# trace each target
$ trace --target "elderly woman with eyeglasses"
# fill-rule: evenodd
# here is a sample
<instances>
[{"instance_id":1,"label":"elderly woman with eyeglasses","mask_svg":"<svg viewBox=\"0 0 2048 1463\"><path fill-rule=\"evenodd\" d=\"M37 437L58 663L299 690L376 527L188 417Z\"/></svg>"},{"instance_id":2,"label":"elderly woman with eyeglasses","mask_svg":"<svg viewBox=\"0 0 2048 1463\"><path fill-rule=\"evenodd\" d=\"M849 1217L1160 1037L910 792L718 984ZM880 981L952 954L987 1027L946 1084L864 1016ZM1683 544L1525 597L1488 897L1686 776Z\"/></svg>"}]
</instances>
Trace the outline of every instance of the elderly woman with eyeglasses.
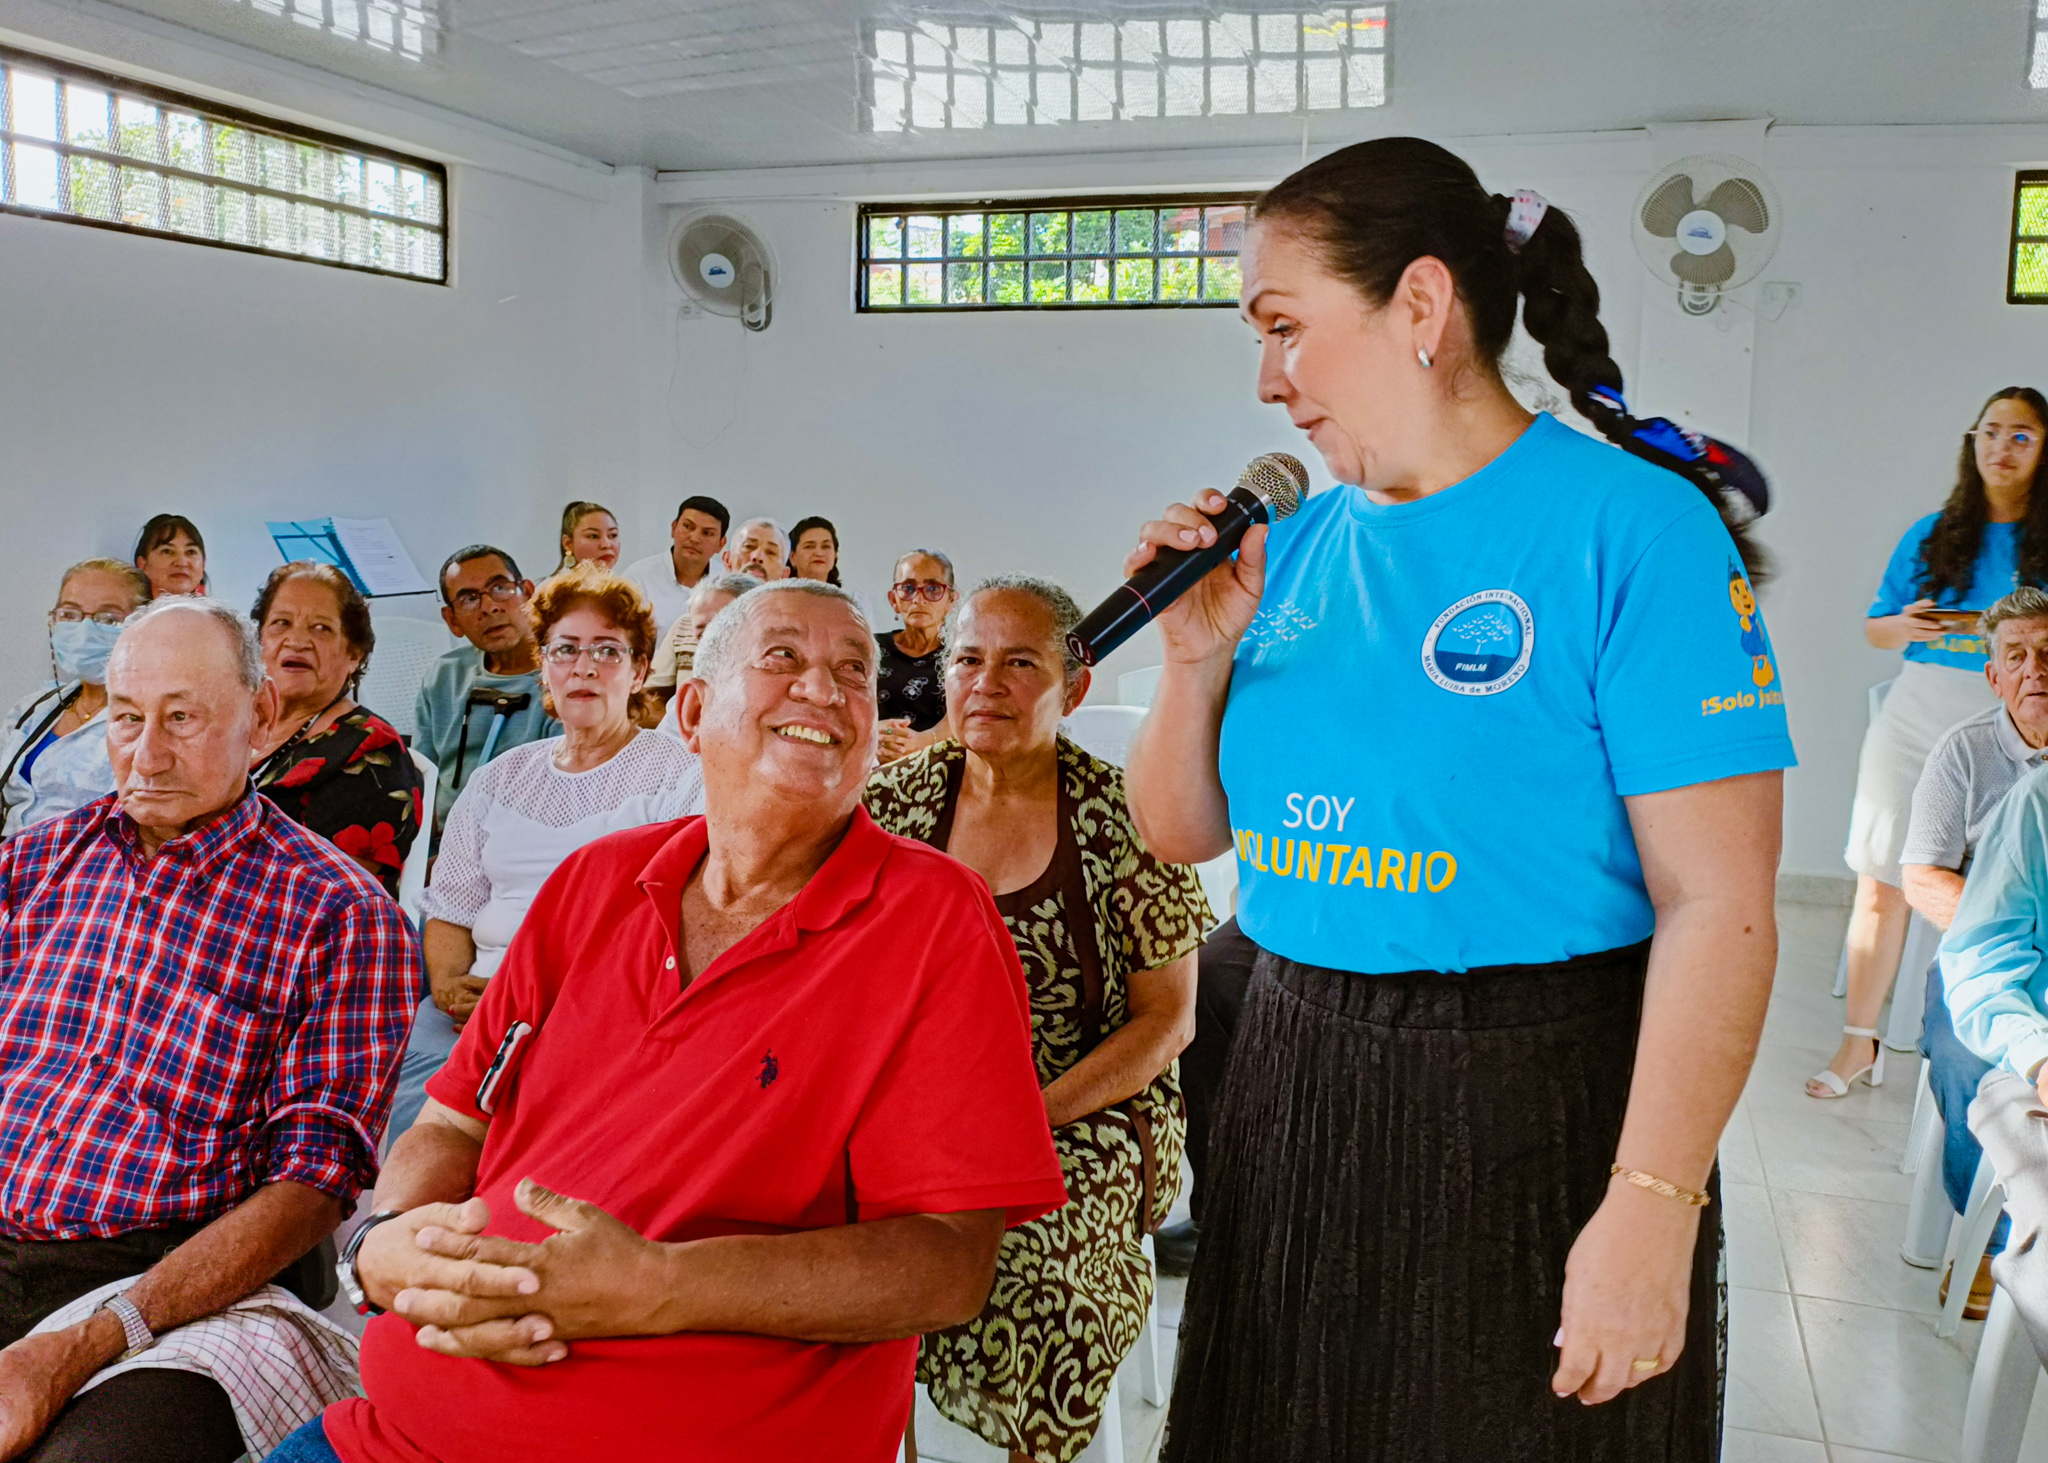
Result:
<instances>
[{"instance_id":1,"label":"elderly woman with eyeglasses","mask_svg":"<svg viewBox=\"0 0 2048 1463\"><path fill-rule=\"evenodd\" d=\"M113 790L114 780L106 745L106 666L122 623L152 597L149 581L139 571L116 559L91 559L71 566L61 579L57 601L47 617L52 681L14 704L0 724L0 804L4 804L4 835L76 809Z\"/></svg>"},{"instance_id":2,"label":"elderly woman with eyeglasses","mask_svg":"<svg viewBox=\"0 0 2048 1463\"><path fill-rule=\"evenodd\" d=\"M526 609L539 641L544 707L561 724L562 734L506 750L472 774L449 814L422 911L431 996L419 1008L404 1062L390 1132L408 1129L424 1104L424 1084L443 1065L542 885L570 853L609 833L702 812L703 788L697 757L674 737L643 729L644 684L658 636L648 597L631 580L585 565L553 575L537 587Z\"/></svg>"},{"instance_id":3,"label":"elderly woman with eyeglasses","mask_svg":"<svg viewBox=\"0 0 2048 1463\"><path fill-rule=\"evenodd\" d=\"M887 599L903 624L900 630L876 632L879 648L877 712L880 730L880 760L889 763L936 743L944 733L946 706L941 628L956 599L954 569L948 556L936 550L919 548L908 551L896 562Z\"/></svg>"}]
</instances>

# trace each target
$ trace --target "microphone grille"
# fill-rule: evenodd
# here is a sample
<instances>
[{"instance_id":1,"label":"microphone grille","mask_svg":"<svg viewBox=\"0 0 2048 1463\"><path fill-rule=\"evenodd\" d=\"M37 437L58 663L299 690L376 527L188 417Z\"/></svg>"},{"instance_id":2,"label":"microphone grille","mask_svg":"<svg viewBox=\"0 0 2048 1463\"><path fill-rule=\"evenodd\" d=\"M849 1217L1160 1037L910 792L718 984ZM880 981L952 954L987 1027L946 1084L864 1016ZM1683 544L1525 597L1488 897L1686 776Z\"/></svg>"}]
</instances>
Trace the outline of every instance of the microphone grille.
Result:
<instances>
[{"instance_id":1,"label":"microphone grille","mask_svg":"<svg viewBox=\"0 0 2048 1463\"><path fill-rule=\"evenodd\" d=\"M1268 504L1269 521L1277 521L1290 515L1297 510L1308 489L1308 473L1301 461L1290 454L1275 452L1262 455L1251 462L1240 476L1238 486L1249 489Z\"/></svg>"}]
</instances>

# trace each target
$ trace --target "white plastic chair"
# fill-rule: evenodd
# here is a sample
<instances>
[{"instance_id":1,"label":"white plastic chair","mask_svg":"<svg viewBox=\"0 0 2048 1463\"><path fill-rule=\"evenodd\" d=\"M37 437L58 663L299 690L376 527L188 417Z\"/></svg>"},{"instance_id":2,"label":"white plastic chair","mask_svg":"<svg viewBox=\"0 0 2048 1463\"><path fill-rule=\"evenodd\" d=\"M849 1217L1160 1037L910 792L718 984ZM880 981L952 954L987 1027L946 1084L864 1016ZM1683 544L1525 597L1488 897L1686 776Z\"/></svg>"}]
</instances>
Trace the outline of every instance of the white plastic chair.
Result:
<instances>
[{"instance_id":1,"label":"white plastic chair","mask_svg":"<svg viewBox=\"0 0 2048 1463\"><path fill-rule=\"evenodd\" d=\"M1937 1268L1955 1221L1943 1184L1942 1158L1945 1133L1942 1117L1931 1093L1929 1062L1922 1058L1914 1112L1900 1166L1900 1172L1914 1176L1900 1256L1909 1264L1924 1269Z\"/></svg>"},{"instance_id":2,"label":"white plastic chair","mask_svg":"<svg viewBox=\"0 0 2048 1463\"><path fill-rule=\"evenodd\" d=\"M1063 728L1069 738L1096 757L1120 767L1125 766L1131 741L1147 713L1143 707L1117 704L1094 705L1083 704L1064 719Z\"/></svg>"},{"instance_id":3,"label":"white plastic chair","mask_svg":"<svg viewBox=\"0 0 2048 1463\"><path fill-rule=\"evenodd\" d=\"M1953 1264L1948 1297L1936 1326L1936 1335L1944 1338L1956 1335L1980 1262L2004 1207L2005 1193L1987 1157L1980 1161L1966 1210L1952 1231L1947 1260Z\"/></svg>"},{"instance_id":4,"label":"white plastic chair","mask_svg":"<svg viewBox=\"0 0 2048 1463\"><path fill-rule=\"evenodd\" d=\"M1119 676L1117 688L1119 701L1124 704L1147 708L1151 706L1162 671L1162 667L1154 666L1139 670L1126 672Z\"/></svg>"},{"instance_id":5,"label":"white plastic chair","mask_svg":"<svg viewBox=\"0 0 2048 1463\"><path fill-rule=\"evenodd\" d=\"M1956 1463L2017 1463L2023 1445L2030 1408L2042 1367L2010 1294L2002 1287L1995 1287L1972 1375Z\"/></svg>"},{"instance_id":6,"label":"white plastic chair","mask_svg":"<svg viewBox=\"0 0 2048 1463\"><path fill-rule=\"evenodd\" d=\"M423 814L422 823L407 854L402 868L398 899L402 910L417 928L421 924L420 902L426 883L431 844L432 818L438 782L438 770L435 764L416 749L407 750L422 779L421 806Z\"/></svg>"},{"instance_id":7,"label":"white plastic chair","mask_svg":"<svg viewBox=\"0 0 2048 1463\"><path fill-rule=\"evenodd\" d=\"M355 698L390 724L407 739L416 734L415 708L418 692L439 657L455 647L456 642L441 623L393 616L374 622L376 645Z\"/></svg>"}]
</instances>

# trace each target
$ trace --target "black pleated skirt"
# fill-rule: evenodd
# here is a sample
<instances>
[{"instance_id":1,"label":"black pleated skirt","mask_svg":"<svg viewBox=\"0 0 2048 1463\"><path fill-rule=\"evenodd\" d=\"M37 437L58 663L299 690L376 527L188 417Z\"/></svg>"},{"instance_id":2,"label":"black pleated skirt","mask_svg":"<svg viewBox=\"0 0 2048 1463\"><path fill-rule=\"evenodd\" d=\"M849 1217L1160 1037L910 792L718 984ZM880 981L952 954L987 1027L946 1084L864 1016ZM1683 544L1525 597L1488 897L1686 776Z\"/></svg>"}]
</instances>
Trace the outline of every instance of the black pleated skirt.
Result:
<instances>
[{"instance_id":1,"label":"black pleated skirt","mask_svg":"<svg viewBox=\"0 0 2048 1463\"><path fill-rule=\"evenodd\" d=\"M1672 1369L1595 1408L1550 1393L1567 1251L1604 1197L1628 1098L1648 953L1647 944L1550 965L1367 977L1259 954L1211 1143L1201 1243L1187 1294L1163 1463L1718 1463L1726 1314L1718 1202L1702 1212L1684 1354Z\"/></svg>"}]
</instances>

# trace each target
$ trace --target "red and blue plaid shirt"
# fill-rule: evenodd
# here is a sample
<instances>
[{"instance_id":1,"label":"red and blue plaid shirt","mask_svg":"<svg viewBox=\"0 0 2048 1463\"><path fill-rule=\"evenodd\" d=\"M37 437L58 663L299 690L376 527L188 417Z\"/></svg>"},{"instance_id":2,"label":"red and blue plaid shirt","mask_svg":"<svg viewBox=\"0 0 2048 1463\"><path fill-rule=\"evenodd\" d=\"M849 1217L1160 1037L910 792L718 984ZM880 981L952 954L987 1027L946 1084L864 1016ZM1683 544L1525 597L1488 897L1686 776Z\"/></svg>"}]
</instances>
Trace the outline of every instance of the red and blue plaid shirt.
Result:
<instances>
[{"instance_id":1,"label":"red and blue plaid shirt","mask_svg":"<svg viewBox=\"0 0 2048 1463\"><path fill-rule=\"evenodd\" d=\"M101 1237L180 1222L211 1222L265 1184L292 1180L349 1204L376 1175L376 1144L389 1115L399 1061L424 984L419 943L398 907L354 861L253 793L221 816L145 858L135 828L111 795L0 843L0 1234L25 1241Z\"/></svg>"}]
</instances>

